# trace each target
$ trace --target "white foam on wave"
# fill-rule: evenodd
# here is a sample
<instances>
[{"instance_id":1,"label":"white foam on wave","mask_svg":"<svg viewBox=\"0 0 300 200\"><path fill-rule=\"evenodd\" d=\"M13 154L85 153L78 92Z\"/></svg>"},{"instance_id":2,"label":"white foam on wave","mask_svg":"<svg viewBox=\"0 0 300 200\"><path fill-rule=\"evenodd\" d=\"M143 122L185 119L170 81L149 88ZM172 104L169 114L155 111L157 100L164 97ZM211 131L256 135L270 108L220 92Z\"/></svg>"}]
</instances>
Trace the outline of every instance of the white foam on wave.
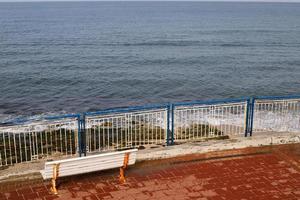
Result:
<instances>
[{"instance_id":1,"label":"white foam on wave","mask_svg":"<svg viewBox=\"0 0 300 200\"><path fill-rule=\"evenodd\" d=\"M300 113L295 112L291 112L281 113L269 111L256 111L254 115L254 130L266 131L285 132L300 132ZM78 124L77 119L73 118L74 119L36 121L40 116L31 118L33 120L28 122L30 123L17 125L0 127L0 132L18 133L31 132L40 132L44 131L65 129L72 130L78 130ZM218 126L226 125L227 126L238 126L243 127L245 124L245 114L227 114L223 116L214 116L210 115L196 116L181 117L179 121L175 121L176 127L187 126L198 123L204 124L208 124ZM164 117L159 117L153 118L154 119L149 118L148 120L142 122L149 122L154 126L158 126L164 128L166 123ZM129 119L123 119L113 123L109 126L114 128L119 127L126 128L125 122L128 122ZM94 127L98 125L102 125L106 122L104 121L99 122L98 120L88 122L90 123L85 124L87 129Z\"/></svg>"},{"instance_id":2,"label":"white foam on wave","mask_svg":"<svg viewBox=\"0 0 300 200\"><path fill-rule=\"evenodd\" d=\"M279 113L267 111L260 111L255 113L253 125L255 130L275 131L282 132L286 131L287 132L299 132L300 130L300 113L294 112Z\"/></svg>"},{"instance_id":3,"label":"white foam on wave","mask_svg":"<svg viewBox=\"0 0 300 200\"><path fill-rule=\"evenodd\" d=\"M267 111L255 111L253 125L254 130L268 131L281 132L300 132L300 113L294 112L290 112L282 113ZM204 124L208 124L216 126L237 126L241 127L245 126L245 114L227 114L223 116L214 116L210 115L198 116L193 116L186 118L181 117L181 119L175 123L177 127L191 126L193 124L198 124L196 123Z\"/></svg>"}]
</instances>

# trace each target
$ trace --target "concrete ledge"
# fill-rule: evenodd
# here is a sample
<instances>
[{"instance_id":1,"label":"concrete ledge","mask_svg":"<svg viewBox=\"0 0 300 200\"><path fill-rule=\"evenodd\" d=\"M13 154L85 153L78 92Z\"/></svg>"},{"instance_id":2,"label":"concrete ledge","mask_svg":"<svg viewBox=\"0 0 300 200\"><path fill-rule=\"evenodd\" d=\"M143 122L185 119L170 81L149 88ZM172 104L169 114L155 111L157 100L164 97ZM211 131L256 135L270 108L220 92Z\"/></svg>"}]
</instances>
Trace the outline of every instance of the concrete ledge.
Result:
<instances>
[{"instance_id":1,"label":"concrete ledge","mask_svg":"<svg viewBox=\"0 0 300 200\"><path fill-rule=\"evenodd\" d=\"M255 147L269 145L274 145L296 143L300 143L300 133L258 133L251 137L238 136L232 137L230 139L220 140L213 140L201 142L190 142L178 145L163 147L152 149L147 149L138 151L137 158L138 161L150 160L159 159L169 158L179 156L190 154L201 153L205 153L215 151L219 151L233 149L239 149L249 147Z\"/></svg>"}]
</instances>

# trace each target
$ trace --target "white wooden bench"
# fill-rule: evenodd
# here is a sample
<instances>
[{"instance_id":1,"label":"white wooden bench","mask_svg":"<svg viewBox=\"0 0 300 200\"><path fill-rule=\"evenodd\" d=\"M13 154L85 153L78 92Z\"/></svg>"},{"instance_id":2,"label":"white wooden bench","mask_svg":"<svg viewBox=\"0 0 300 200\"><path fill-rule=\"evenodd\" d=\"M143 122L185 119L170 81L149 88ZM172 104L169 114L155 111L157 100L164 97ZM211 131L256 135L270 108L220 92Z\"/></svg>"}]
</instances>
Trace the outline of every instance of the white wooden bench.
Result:
<instances>
[{"instance_id":1,"label":"white wooden bench","mask_svg":"<svg viewBox=\"0 0 300 200\"><path fill-rule=\"evenodd\" d=\"M62 177L92 172L120 167L120 178L119 176L121 182L125 182L124 171L127 167L127 165L132 165L136 162L136 157L137 149L130 149L132 150L127 150L101 154L83 157L74 158L47 162L45 164L45 169L41 171L43 179L52 179L52 185L51 190L54 194L58 194L56 187L56 180L58 177Z\"/></svg>"}]
</instances>

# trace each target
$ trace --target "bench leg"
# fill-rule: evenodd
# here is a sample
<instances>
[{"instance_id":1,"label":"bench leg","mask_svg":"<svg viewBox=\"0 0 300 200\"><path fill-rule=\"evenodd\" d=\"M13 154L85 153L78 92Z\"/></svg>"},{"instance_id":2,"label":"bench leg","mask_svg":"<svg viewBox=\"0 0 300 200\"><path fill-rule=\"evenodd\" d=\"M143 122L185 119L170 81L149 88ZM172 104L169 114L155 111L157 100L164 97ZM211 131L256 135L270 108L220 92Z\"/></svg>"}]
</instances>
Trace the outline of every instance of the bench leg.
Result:
<instances>
[{"instance_id":1,"label":"bench leg","mask_svg":"<svg viewBox=\"0 0 300 200\"><path fill-rule=\"evenodd\" d=\"M119 180L121 183L125 183L126 182L124 174L125 169L122 167L120 169L120 175Z\"/></svg>"},{"instance_id":2,"label":"bench leg","mask_svg":"<svg viewBox=\"0 0 300 200\"><path fill-rule=\"evenodd\" d=\"M58 194L56 186L56 179L58 178L59 174L59 164L54 164L53 167L53 176L51 182L52 185L50 189L52 193L56 195Z\"/></svg>"},{"instance_id":3,"label":"bench leg","mask_svg":"<svg viewBox=\"0 0 300 200\"><path fill-rule=\"evenodd\" d=\"M50 189L53 194L57 195L58 193L56 187L56 179L53 179L52 177L51 183L52 181L52 185Z\"/></svg>"},{"instance_id":4,"label":"bench leg","mask_svg":"<svg viewBox=\"0 0 300 200\"><path fill-rule=\"evenodd\" d=\"M125 170L127 167L129 159L129 153L126 153L124 157L124 160L123 165L120 169L120 173L119 180L121 183L125 183L126 182L125 177Z\"/></svg>"}]
</instances>

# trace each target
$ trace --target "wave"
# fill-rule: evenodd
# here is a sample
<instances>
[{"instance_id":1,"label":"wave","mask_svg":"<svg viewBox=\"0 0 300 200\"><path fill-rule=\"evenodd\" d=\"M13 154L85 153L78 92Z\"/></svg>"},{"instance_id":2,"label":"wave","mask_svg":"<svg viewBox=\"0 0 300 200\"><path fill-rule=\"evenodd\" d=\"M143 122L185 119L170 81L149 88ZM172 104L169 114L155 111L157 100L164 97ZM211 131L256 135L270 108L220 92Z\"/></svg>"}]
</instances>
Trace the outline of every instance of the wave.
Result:
<instances>
[{"instance_id":1,"label":"wave","mask_svg":"<svg viewBox=\"0 0 300 200\"><path fill-rule=\"evenodd\" d=\"M190 47L195 46L210 47L290 47L288 48L295 47L300 47L300 43L292 43L270 42L248 41L249 42L234 41L230 42L226 41L216 41L202 40L204 41L196 40L183 40L177 39L179 40L155 40L143 42L99 42L83 43L73 42L75 41L64 43L52 41L48 42L41 42L19 43L2 43L3 46L18 48L19 47L28 47L51 46L77 47L94 46L117 46L132 47L155 46L178 47ZM6 55L11 55L12 53L25 54L23 55L30 54L30 52L0 52L1 54ZM36 52L39 53L41 52Z\"/></svg>"},{"instance_id":2,"label":"wave","mask_svg":"<svg viewBox=\"0 0 300 200\"><path fill-rule=\"evenodd\" d=\"M254 117L253 127L254 131L262 131L285 132L300 132L300 113L294 112L284 113L279 113L267 111L256 111ZM2 123L0 127L0 133L3 132L16 133L32 131L40 132L45 130L49 130L49 125L53 126L52 130L67 129L75 130L78 128L76 119L71 120L61 120L53 121L39 120L45 116L45 114L41 115L33 116L27 119L26 123L15 124L16 120L10 122ZM240 128L244 127L245 121L244 114L226 114L226 116L217 116L207 115L199 116L195 117L194 115L185 117L181 117L180 120L176 120L176 127L189 127L194 124L200 123L203 124L207 124L218 127L223 126L240 127ZM164 117L157 116L152 118L150 116L147 120L155 126L160 126L158 127L164 128ZM86 124L86 128L92 128L93 126L101 124L99 121L95 120L88 124ZM122 127L122 123L121 120L117 127ZM59 123L60 125L56 127L55 123Z\"/></svg>"},{"instance_id":3,"label":"wave","mask_svg":"<svg viewBox=\"0 0 300 200\"><path fill-rule=\"evenodd\" d=\"M136 47L158 46L175 47L191 47L195 46L208 47L290 47L300 47L300 43L283 43L277 42L279 43L273 42L240 42L234 41L230 42L220 41L213 42L209 41L189 40L157 40L159 41L138 42L113 43L105 43L102 45L109 46L120 46L131 47L129 46Z\"/></svg>"}]
</instances>

